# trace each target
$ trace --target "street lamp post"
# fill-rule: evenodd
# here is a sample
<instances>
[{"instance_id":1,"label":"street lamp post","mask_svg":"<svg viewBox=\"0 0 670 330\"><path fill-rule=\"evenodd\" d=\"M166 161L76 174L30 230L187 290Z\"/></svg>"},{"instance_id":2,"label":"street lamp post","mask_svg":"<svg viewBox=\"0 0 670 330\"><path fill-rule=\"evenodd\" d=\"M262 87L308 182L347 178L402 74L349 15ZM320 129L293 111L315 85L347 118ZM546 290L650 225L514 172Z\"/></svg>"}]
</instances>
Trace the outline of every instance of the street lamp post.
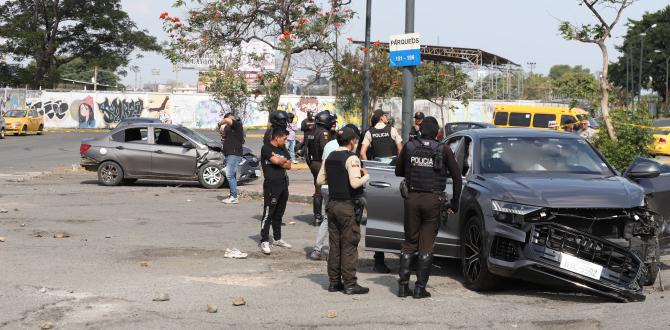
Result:
<instances>
[{"instance_id":1,"label":"street lamp post","mask_svg":"<svg viewBox=\"0 0 670 330\"><path fill-rule=\"evenodd\" d=\"M640 62L638 82L639 83L638 96L638 97L641 102L642 81L643 64L644 50L644 38L649 30L656 27L657 25L658 24L654 23L642 33L640 33L640 46L641 44L640 53Z\"/></svg>"},{"instance_id":2,"label":"street lamp post","mask_svg":"<svg viewBox=\"0 0 670 330\"><path fill-rule=\"evenodd\" d=\"M665 107L667 108L670 104L670 100L669 96L670 92L669 81L669 72L670 56L669 56L665 54L665 66L666 70L665 81ZM663 53L663 51L659 50L654 50L655 53Z\"/></svg>"}]
</instances>

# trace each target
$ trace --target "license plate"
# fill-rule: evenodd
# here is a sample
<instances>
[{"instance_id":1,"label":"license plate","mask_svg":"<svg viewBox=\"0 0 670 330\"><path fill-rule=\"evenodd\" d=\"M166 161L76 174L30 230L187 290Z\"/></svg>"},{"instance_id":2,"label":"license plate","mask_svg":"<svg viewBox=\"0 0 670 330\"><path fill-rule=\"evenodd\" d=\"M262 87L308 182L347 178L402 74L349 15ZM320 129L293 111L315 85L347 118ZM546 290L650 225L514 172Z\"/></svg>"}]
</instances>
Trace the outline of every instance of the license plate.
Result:
<instances>
[{"instance_id":1,"label":"license plate","mask_svg":"<svg viewBox=\"0 0 670 330\"><path fill-rule=\"evenodd\" d=\"M261 175L261 171L259 170L255 170L255 175L258 177L262 176Z\"/></svg>"},{"instance_id":2,"label":"license plate","mask_svg":"<svg viewBox=\"0 0 670 330\"><path fill-rule=\"evenodd\" d=\"M602 273L603 267L601 266L587 261L567 254L561 253L560 268L568 270L584 276L586 276L598 280L600 279Z\"/></svg>"}]
</instances>

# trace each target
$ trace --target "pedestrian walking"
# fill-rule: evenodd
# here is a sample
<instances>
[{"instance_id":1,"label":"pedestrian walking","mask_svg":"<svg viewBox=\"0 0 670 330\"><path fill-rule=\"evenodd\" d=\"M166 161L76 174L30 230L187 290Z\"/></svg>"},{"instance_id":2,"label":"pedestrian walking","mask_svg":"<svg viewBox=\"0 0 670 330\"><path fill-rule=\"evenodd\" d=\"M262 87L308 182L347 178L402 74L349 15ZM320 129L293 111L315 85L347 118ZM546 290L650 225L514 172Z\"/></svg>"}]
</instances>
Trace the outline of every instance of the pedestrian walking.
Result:
<instances>
[{"instance_id":1,"label":"pedestrian walking","mask_svg":"<svg viewBox=\"0 0 670 330\"><path fill-rule=\"evenodd\" d=\"M288 133L287 145L292 163L297 164L298 162L296 156L295 150L296 146L296 132L300 129L295 121L296 116L292 113L288 113L287 128Z\"/></svg>"},{"instance_id":2,"label":"pedestrian walking","mask_svg":"<svg viewBox=\"0 0 670 330\"><path fill-rule=\"evenodd\" d=\"M402 244L399 269L399 284L398 297L406 297L410 295L409 280L411 273L410 267L413 259L417 258L416 267L417 278L414 289L413 298L423 298L430 297L430 293L426 289L433 258L433 248L438 229L441 212L449 197L444 194L447 178L451 177L453 181L453 195L448 212L453 213L457 212L462 183L460 170L451 149L445 144L439 143L436 139L439 128L437 120L429 116L424 119L420 127L420 136L409 141L403 149L397 160L395 171L396 176L404 177L404 185L408 190L404 202L404 240Z\"/></svg>"},{"instance_id":3,"label":"pedestrian walking","mask_svg":"<svg viewBox=\"0 0 670 330\"><path fill-rule=\"evenodd\" d=\"M358 259L358 244L361 238L360 229L360 223L355 211L355 200L364 195L364 186L370 178L366 169L362 168L361 160L354 153L359 137L353 129L346 127L337 132L337 140L340 147L331 153L322 165L318 175L317 183L320 185L329 184L329 199L327 207L330 251L328 262L329 292L335 292L342 291L346 294L365 294L369 292L368 288L360 286L357 282L356 271Z\"/></svg>"},{"instance_id":4,"label":"pedestrian walking","mask_svg":"<svg viewBox=\"0 0 670 330\"><path fill-rule=\"evenodd\" d=\"M244 132L243 125L240 119L236 117L232 113L228 113L224 115L224 118L217 124L220 126L225 125L222 136L222 149L226 161L225 174L230 190L230 194L228 198L221 201L226 204L238 204L237 177L237 172L239 165L243 158Z\"/></svg>"},{"instance_id":5,"label":"pedestrian walking","mask_svg":"<svg viewBox=\"0 0 670 330\"><path fill-rule=\"evenodd\" d=\"M337 122L337 116L327 111L322 111L317 114L315 118L316 127L312 135L308 136L307 147L307 153L306 160L313 178L315 189L313 196L313 212L314 216L313 225L318 226L322 223L323 219L322 211L323 203L323 199L321 193L321 188L317 181L317 177L321 167L323 158L323 151L327 143L335 137L331 131Z\"/></svg>"},{"instance_id":6,"label":"pedestrian walking","mask_svg":"<svg viewBox=\"0 0 670 330\"><path fill-rule=\"evenodd\" d=\"M321 260L323 247L328 244L328 219L326 215L323 220L318 229L314 247L312 251L309 255L309 258L313 260ZM322 158L327 159L330 154L334 151L339 148L339 144L337 139L332 139L334 140L329 141L324 148ZM348 124L343 127L353 129L356 135L360 136L357 126L352 124Z\"/></svg>"},{"instance_id":7,"label":"pedestrian walking","mask_svg":"<svg viewBox=\"0 0 670 330\"><path fill-rule=\"evenodd\" d=\"M288 133L285 129L278 127L271 130L271 139L269 143L264 144L261 150L261 162L264 179L263 185L264 199L264 206L261 224L261 233L260 248L263 253L270 254L271 250L269 240L269 234L270 228L272 228L274 241L272 245L285 248L291 248L291 245L282 239L281 226L283 217L288 199L289 193L288 187L289 183L287 171L291 169L291 163L289 158L289 154L285 147Z\"/></svg>"}]
</instances>

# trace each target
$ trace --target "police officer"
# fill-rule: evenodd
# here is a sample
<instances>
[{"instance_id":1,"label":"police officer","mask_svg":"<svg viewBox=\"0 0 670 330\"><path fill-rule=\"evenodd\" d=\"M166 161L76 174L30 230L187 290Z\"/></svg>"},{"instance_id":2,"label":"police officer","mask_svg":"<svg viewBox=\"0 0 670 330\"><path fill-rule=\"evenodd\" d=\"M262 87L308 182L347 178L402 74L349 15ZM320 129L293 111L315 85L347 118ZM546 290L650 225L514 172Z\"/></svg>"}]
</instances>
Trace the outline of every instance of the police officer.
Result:
<instances>
[{"instance_id":1,"label":"police officer","mask_svg":"<svg viewBox=\"0 0 670 330\"><path fill-rule=\"evenodd\" d=\"M429 116L424 119L420 127L420 137L409 141L403 149L397 161L395 172L396 176L404 177L408 192L404 202L404 219L405 239L402 245L399 270L399 297L406 297L410 295L409 285L410 267L413 258L418 258L417 265L417 280L414 287L413 298L430 298L430 293L426 291L426 287L433 258L433 246L437 234L441 212L446 200L444 192L448 175L453 179L453 197L448 211L451 215L457 211L462 184L462 180L459 168L451 149L445 144L440 144L436 139L439 128L437 120Z\"/></svg>"},{"instance_id":2,"label":"police officer","mask_svg":"<svg viewBox=\"0 0 670 330\"><path fill-rule=\"evenodd\" d=\"M368 148L372 147L374 156L377 158L381 158L397 156L402 148L402 138L395 128L388 124L388 114L381 110L376 110L373 115L373 120L378 118L378 122L366 132L361 147L361 156L363 160L367 160L367 152Z\"/></svg>"},{"instance_id":3,"label":"police officer","mask_svg":"<svg viewBox=\"0 0 670 330\"><path fill-rule=\"evenodd\" d=\"M423 112L416 112L414 116L414 124L411 128L409 133L409 137L410 139L417 138L419 135L420 126L422 122L425 118L425 116Z\"/></svg>"},{"instance_id":4,"label":"police officer","mask_svg":"<svg viewBox=\"0 0 670 330\"><path fill-rule=\"evenodd\" d=\"M313 226L319 226L323 220L322 210L323 198L321 194L321 185L317 184L317 177L321 167L323 151L327 143L335 137L331 131L336 124L337 120L337 116L327 111L323 111L316 114L315 121L316 126L312 135L308 136L306 160L314 179L315 191L313 195L313 209L314 219Z\"/></svg>"},{"instance_id":5,"label":"police officer","mask_svg":"<svg viewBox=\"0 0 670 330\"><path fill-rule=\"evenodd\" d=\"M272 131L277 128L281 128L287 131L288 119L289 117L287 112L280 110L276 110L271 113L269 119L271 126L272 127L268 128L264 134L263 140L263 144L269 144L272 138Z\"/></svg>"},{"instance_id":6,"label":"police officer","mask_svg":"<svg viewBox=\"0 0 670 330\"><path fill-rule=\"evenodd\" d=\"M360 159L354 153L359 137L352 128L346 127L337 132L337 140L340 147L331 153L325 161L320 170L317 181L319 185L329 184L329 201L327 207L330 252L328 260L329 292L344 291L345 294L365 294L369 292L368 288L360 286L357 282L356 271L358 256L357 248L360 240L360 220L356 215L356 206L355 201L364 196L364 186L369 179L368 171L362 168Z\"/></svg>"}]
</instances>

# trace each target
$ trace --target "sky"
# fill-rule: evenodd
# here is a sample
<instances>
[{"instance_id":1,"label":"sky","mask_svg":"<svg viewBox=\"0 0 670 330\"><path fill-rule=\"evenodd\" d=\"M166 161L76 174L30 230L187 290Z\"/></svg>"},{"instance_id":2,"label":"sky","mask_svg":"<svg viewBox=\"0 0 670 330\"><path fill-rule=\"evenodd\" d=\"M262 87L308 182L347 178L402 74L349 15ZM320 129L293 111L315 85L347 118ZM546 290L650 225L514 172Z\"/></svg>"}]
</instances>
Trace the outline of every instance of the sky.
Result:
<instances>
[{"instance_id":1,"label":"sky","mask_svg":"<svg viewBox=\"0 0 670 330\"><path fill-rule=\"evenodd\" d=\"M415 0L415 32L421 33L421 44L427 44L481 49L509 59L529 70L528 62L536 62L535 72L547 74L551 66L558 64L581 65L595 72L600 71L602 63L601 52L596 45L564 40L559 34L558 26L561 19L577 23L596 23L587 8L578 5L578 0L428 0ZM372 0L371 40L388 41L389 36L404 33L405 0ZM172 0L121 0L122 6L141 29L146 29L160 41L167 39L158 16L164 11L177 14L177 9L171 8ZM138 65L141 69L142 82L163 82L177 78L184 83L195 84L198 76L195 71L182 71L177 75L173 70L171 63L159 54L149 52L141 59L132 61L130 65ZM619 55L614 46L620 44L626 31L625 23L628 19L639 20L645 12L654 12L668 5L668 0L639 0L624 11L623 18L613 31L613 38L608 41L611 62ZM347 36L356 40L364 40L365 26L365 0L352 0L352 9L358 14L342 31L341 38L344 43ZM135 78L132 72L123 80L127 86L132 86ZM159 69L160 75L152 76L152 69Z\"/></svg>"}]
</instances>

